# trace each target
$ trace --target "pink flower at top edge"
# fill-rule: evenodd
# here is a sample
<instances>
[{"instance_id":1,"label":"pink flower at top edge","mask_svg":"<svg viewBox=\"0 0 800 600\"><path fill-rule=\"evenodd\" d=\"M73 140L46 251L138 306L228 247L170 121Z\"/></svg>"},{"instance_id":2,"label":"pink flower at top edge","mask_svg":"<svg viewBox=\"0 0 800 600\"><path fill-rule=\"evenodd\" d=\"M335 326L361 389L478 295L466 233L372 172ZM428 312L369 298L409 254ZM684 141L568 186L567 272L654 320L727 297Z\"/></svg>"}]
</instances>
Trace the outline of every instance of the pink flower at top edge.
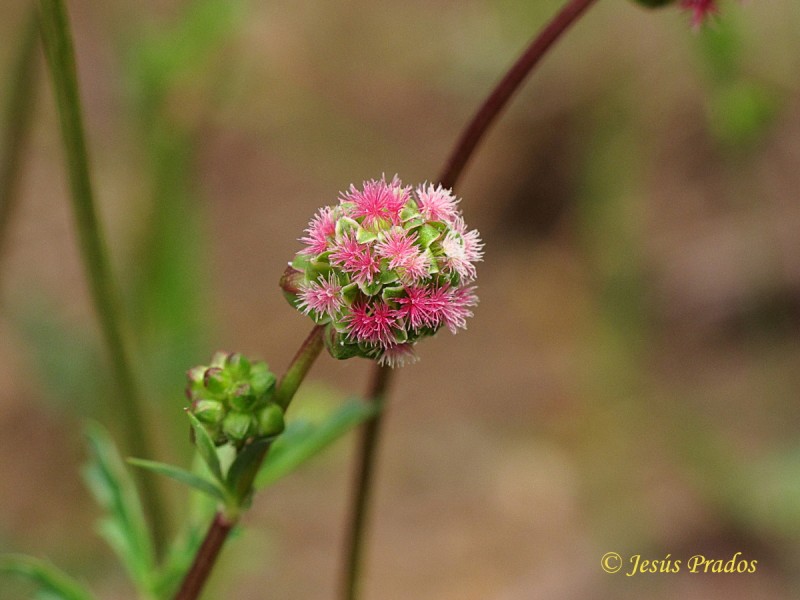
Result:
<instances>
[{"instance_id":1,"label":"pink flower at top edge","mask_svg":"<svg viewBox=\"0 0 800 600\"><path fill-rule=\"evenodd\" d=\"M440 184L437 188L431 184L423 184L417 188L417 205L421 216L427 220L432 221L441 221L449 224L453 223L458 214L457 205L458 201L449 189L444 189Z\"/></svg>"},{"instance_id":2,"label":"pink flower at top edge","mask_svg":"<svg viewBox=\"0 0 800 600\"><path fill-rule=\"evenodd\" d=\"M300 252L307 255L315 256L327 250L329 239L333 238L335 234L335 226L336 220L333 207L322 207L312 219L305 231L307 235L299 239L308 247L302 249Z\"/></svg>"},{"instance_id":3,"label":"pink flower at top edge","mask_svg":"<svg viewBox=\"0 0 800 600\"><path fill-rule=\"evenodd\" d=\"M696 29L700 27L712 14L716 14L718 11L716 0L681 0L681 7L684 9L692 12L692 27Z\"/></svg>"},{"instance_id":4,"label":"pink flower at top edge","mask_svg":"<svg viewBox=\"0 0 800 600\"><path fill-rule=\"evenodd\" d=\"M369 229L382 222L387 222L398 225L400 212L408 199L407 193L399 184L399 180L393 180L390 185L383 179L379 181L372 180L364 182L362 190L358 190L353 184L342 197L340 202L353 204L347 215L355 219L363 218L363 226Z\"/></svg>"},{"instance_id":5,"label":"pink flower at top edge","mask_svg":"<svg viewBox=\"0 0 800 600\"><path fill-rule=\"evenodd\" d=\"M342 287L338 282L332 273L327 280L323 279L302 286L298 295L299 300L298 307L304 314L309 314L312 310L321 315L326 315L332 318L341 310L344 304L341 294Z\"/></svg>"}]
</instances>

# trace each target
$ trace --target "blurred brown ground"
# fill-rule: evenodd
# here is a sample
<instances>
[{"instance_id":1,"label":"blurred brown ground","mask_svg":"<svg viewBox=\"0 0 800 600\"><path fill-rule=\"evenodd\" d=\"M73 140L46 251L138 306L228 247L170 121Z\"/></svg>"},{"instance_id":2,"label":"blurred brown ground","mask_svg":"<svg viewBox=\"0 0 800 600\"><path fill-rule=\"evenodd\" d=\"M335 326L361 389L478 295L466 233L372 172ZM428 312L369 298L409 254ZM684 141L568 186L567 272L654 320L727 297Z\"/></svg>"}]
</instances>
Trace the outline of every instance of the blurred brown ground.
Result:
<instances>
[{"instance_id":1,"label":"blurred brown ground","mask_svg":"<svg viewBox=\"0 0 800 600\"><path fill-rule=\"evenodd\" d=\"M799 594L800 483L798 390L800 386L800 106L798 96L800 8L790 0L761 3L722 2L723 11L743 23L747 56L743 76L767 83L783 103L773 125L747 151L724 151L709 132L708 83L686 18L673 9L650 13L625 2L599 2L550 55L483 144L458 190L467 221L483 233L487 256L479 271L481 303L466 333L441 336L420 346L421 362L398 373L392 395L372 515L364 598L431 600L574 598L784 599ZM434 178L462 125L530 36L558 6L558 2L255 3L220 60L225 94L215 101L177 90L174 110L198 130L197 209L205 212L206 272L212 307L213 345L265 357L280 372L310 325L286 306L275 284L310 215L352 182L396 172L408 183ZM105 545L89 531L98 512L76 476L83 456L79 419L45 401L30 354L7 317L0 318L0 548L46 556L90 580L101 598L132 598ZM335 598L353 439L258 496L244 535L228 546L207 598ZM112 49L115 26L123 15L168 21L179 9L175 2L104 3L70 1L97 190L116 263L122 265L143 207ZM36 293L50 298L67 321L94 329L69 212L52 100L44 85L11 246L2 260L4 306ZM648 558L730 557L739 550L759 564L754 575L607 575L599 561L608 550ZM349 394L366 388L368 364L336 363L324 355L312 377ZM0 28L0 65L8 65L26 2L5 0Z\"/></svg>"}]
</instances>

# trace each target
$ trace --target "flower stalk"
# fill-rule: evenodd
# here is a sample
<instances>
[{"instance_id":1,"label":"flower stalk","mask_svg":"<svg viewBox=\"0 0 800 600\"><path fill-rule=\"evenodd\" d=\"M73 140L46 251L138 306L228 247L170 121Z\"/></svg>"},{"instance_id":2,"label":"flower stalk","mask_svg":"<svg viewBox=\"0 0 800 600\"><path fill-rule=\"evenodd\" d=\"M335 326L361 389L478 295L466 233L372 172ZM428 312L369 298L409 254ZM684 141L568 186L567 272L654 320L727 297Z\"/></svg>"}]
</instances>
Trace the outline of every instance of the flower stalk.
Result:
<instances>
[{"instance_id":1,"label":"flower stalk","mask_svg":"<svg viewBox=\"0 0 800 600\"><path fill-rule=\"evenodd\" d=\"M473 154L488 130L526 78L558 39L596 0L570 0L532 41L528 47L491 92L463 131L446 162L437 180L443 188L454 188ZM342 576L341 600L355 600L358 596L358 584L363 552L363 543L370 490L374 477L374 457L377 447L382 415L382 411L361 427L359 446L360 450L354 483ZM390 370L375 363L367 399L385 406L386 391L392 375Z\"/></svg>"},{"instance_id":2,"label":"flower stalk","mask_svg":"<svg viewBox=\"0 0 800 600\"><path fill-rule=\"evenodd\" d=\"M240 513L227 510L219 510L212 522L188 572L174 600L194 600L198 598L215 564L229 534L238 521ZM288 407L300 385L323 348L323 326L315 326L301 346L278 385L275 394L275 402L284 410ZM261 447L246 476L237 485L243 490L242 497L247 496L260 467L267 455L271 444L267 443Z\"/></svg>"},{"instance_id":3,"label":"flower stalk","mask_svg":"<svg viewBox=\"0 0 800 600\"><path fill-rule=\"evenodd\" d=\"M143 400L135 379L123 330L118 292L113 282L105 243L95 208L77 79L74 51L66 10L62 0L40 0L38 4L42 38L57 105L65 154L73 211L79 236L81 252L90 286L91 295L110 357L113 376L119 392L118 408L129 451L136 456L150 456L150 440L145 425L145 410ZM164 549L166 533L166 517L156 481L151 475L141 474L139 478L145 509L149 517L157 551Z\"/></svg>"}]
</instances>

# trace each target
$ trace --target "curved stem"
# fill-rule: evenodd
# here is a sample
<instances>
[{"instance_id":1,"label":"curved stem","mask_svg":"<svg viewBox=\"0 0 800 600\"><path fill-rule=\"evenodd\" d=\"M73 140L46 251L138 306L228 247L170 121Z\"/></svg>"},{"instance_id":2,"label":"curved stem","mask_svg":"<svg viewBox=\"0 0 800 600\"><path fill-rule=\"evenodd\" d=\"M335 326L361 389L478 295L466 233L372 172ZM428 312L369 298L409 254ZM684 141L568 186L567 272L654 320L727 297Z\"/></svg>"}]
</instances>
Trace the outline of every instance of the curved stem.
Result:
<instances>
[{"instance_id":1,"label":"curved stem","mask_svg":"<svg viewBox=\"0 0 800 600\"><path fill-rule=\"evenodd\" d=\"M595 0L570 0L562 9L532 41L525 51L496 86L475 114L461 134L441 172L438 181L444 188L453 188L459 180L469 160L489 128L536 65L558 39ZM381 423L382 410L374 419L364 424L361 431L360 450L351 505L351 513L345 551L346 561L343 568L341 600L353 600L357 598L358 584L367 509L374 468L374 456L377 446ZM375 402L383 402L391 376L391 370L375 364L373 368L373 377L368 398Z\"/></svg>"},{"instance_id":2,"label":"curved stem","mask_svg":"<svg viewBox=\"0 0 800 600\"><path fill-rule=\"evenodd\" d=\"M113 374L119 393L118 409L121 416L121 426L127 435L128 449L135 456L149 456L150 440L145 425L144 404L134 377L123 331L117 290L113 283L101 227L96 214L90 175L77 80L74 52L66 11L62 0L39 0L40 29L57 104L65 153L73 210L79 236L82 256L87 274L94 306L110 357ZM145 509L150 519L156 550L163 550L166 539L166 519L157 484L152 475L138 474Z\"/></svg>"},{"instance_id":3,"label":"curved stem","mask_svg":"<svg viewBox=\"0 0 800 600\"><path fill-rule=\"evenodd\" d=\"M210 526L189 570L185 576L180 588L174 600L195 600L202 590L216 562L228 535L236 523L239 517L231 517L220 511L216 515ZM276 394L276 401L285 410L289 405L297 390L322 349L324 326L315 326L301 346L280 382ZM266 446L258 461L259 466L267 456L270 446ZM252 481L243 483L245 489L252 487ZM253 479L257 475L259 468L252 469Z\"/></svg>"},{"instance_id":4,"label":"curved stem","mask_svg":"<svg viewBox=\"0 0 800 600\"><path fill-rule=\"evenodd\" d=\"M491 125L526 78L540 60L560 37L583 13L595 0L571 0L562 9L532 41L525 51L496 86L475 114L456 144L443 169L439 178L440 184L446 188L454 187L477 146Z\"/></svg>"},{"instance_id":5,"label":"curved stem","mask_svg":"<svg viewBox=\"0 0 800 600\"><path fill-rule=\"evenodd\" d=\"M351 600L357 596L360 568L362 561L364 538L363 532L366 528L368 507L373 480L373 475L377 454L377 449L384 413L383 403L391 376L391 369L385 366L375 365L368 395L369 400L381 407L374 417L363 425L359 442L358 460L353 487L354 492L346 543L347 551L342 583L341 598Z\"/></svg>"},{"instance_id":6,"label":"curved stem","mask_svg":"<svg viewBox=\"0 0 800 600\"><path fill-rule=\"evenodd\" d=\"M35 98L38 63L36 52L39 31L37 11L32 7L23 32L21 42L15 61L8 90L10 91L3 116L3 122L5 130L2 163L0 167L0 258L6 246L9 227L13 212L17 202L23 155L30 133Z\"/></svg>"}]
</instances>

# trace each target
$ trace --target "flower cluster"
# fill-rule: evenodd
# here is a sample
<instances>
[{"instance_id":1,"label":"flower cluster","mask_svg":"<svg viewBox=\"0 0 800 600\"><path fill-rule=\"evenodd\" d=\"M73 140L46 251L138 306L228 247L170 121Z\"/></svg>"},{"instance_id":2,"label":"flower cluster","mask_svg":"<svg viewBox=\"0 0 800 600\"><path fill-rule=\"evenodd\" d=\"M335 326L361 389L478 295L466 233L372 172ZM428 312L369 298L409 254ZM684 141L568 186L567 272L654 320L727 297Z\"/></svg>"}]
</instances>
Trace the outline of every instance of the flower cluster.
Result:
<instances>
[{"instance_id":1,"label":"flower cluster","mask_svg":"<svg viewBox=\"0 0 800 600\"><path fill-rule=\"evenodd\" d=\"M290 302L317 323L327 327L326 346L335 358L366 357L394 367L417 359L412 346L420 339L434 334L444 326L454 333L460 328L466 328L466 321L477 301L472 284L476 277L475 263L482 259L483 245L477 231L468 229L457 206L458 201L449 190L428 183L414 188L404 186L396 177L388 183L385 178L364 182L360 190L354 186L341 194L338 205L321 208L311 221L300 241L304 244L282 278L281 284Z\"/></svg>"},{"instance_id":2,"label":"flower cluster","mask_svg":"<svg viewBox=\"0 0 800 600\"><path fill-rule=\"evenodd\" d=\"M249 439L276 435L283 431L284 425L282 408L272 401L277 379L264 362L251 363L243 355L218 352L212 358L210 365L194 367L187 372L188 384L185 392L191 403L188 409L205 428L216 445L230 443L239 448Z\"/></svg>"}]
</instances>

